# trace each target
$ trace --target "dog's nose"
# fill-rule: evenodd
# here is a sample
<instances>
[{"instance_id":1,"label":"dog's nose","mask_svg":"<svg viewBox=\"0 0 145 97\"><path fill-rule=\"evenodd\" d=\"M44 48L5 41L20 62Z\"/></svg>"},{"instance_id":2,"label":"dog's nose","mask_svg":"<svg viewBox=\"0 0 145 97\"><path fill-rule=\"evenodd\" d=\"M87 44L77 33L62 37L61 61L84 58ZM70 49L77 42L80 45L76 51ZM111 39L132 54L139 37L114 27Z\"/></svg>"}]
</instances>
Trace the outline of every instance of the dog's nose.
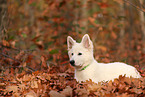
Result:
<instances>
[{"instance_id":1,"label":"dog's nose","mask_svg":"<svg viewBox=\"0 0 145 97\"><path fill-rule=\"evenodd\" d=\"M73 64L76 62L73 60L71 60L70 63L72 66L76 66Z\"/></svg>"}]
</instances>

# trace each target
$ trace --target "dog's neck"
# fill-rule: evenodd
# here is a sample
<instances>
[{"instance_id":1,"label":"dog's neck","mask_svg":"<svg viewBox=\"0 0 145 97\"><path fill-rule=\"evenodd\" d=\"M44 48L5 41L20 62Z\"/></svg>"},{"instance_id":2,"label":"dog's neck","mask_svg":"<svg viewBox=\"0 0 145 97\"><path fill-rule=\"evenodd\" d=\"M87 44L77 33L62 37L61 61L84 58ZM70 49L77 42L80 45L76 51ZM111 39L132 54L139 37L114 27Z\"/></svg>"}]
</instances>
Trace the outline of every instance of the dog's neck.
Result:
<instances>
[{"instance_id":1,"label":"dog's neck","mask_svg":"<svg viewBox=\"0 0 145 97\"><path fill-rule=\"evenodd\" d=\"M95 59L94 61L87 63L89 64L85 66L80 68L76 68L77 71L82 71L87 69L93 62L97 62Z\"/></svg>"},{"instance_id":2,"label":"dog's neck","mask_svg":"<svg viewBox=\"0 0 145 97\"><path fill-rule=\"evenodd\" d=\"M80 70L78 71L82 71L86 69L90 64L88 64L88 65L84 67Z\"/></svg>"}]
</instances>

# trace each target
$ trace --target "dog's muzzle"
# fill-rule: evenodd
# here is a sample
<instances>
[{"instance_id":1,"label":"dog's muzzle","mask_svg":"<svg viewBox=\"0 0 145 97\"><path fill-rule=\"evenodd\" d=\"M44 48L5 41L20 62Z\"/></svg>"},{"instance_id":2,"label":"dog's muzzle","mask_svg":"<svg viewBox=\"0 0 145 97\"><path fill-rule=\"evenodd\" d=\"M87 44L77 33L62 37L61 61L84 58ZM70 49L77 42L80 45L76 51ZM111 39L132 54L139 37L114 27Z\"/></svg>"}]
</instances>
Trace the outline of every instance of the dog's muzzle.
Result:
<instances>
[{"instance_id":1,"label":"dog's muzzle","mask_svg":"<svg viewBox=\"0 0 145 97\"><path fill-rule=\"evenodd\" d=\"M75 61L73 60L71 60L70 63L72 66L75 66Z\"/></svg>"}]
</instances>

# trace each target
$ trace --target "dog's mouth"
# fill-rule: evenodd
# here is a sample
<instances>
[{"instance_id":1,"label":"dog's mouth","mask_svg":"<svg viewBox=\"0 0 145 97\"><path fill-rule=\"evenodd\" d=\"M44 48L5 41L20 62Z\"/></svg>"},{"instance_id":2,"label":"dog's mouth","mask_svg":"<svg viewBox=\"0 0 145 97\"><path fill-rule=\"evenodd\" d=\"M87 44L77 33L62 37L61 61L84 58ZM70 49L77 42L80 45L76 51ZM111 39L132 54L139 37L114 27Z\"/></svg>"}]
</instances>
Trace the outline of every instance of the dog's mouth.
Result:
<instances>
[{"instance_id":1,"label":"dog's mouth","mask_svg":"<svg viewBox=\"0 0 145 97\"><path fill-rule=\"evenodd\" d=\"M73 64L72 66L76 68L82 68L82 65L80 63L79 65Z\"/></svg>"},{"instance_id":2,"label":"dog's mouth","mask_svg":"<svg viewBox=\"0 0 145 97\"><path fill-rule=\"evenodd\" d=\"M79 68L83 66L80 64L79 65L75 64L71 64L71 66Z\"/></svg>"},{"instance_id":3,"label":"dog's mouth","mask_svg":"<svg viewBox=\"0 0 145 97\"><path fill-rule=\"evenodd\" d=\"M78 68L81 68L82 66L82 64L76 64L74 60L71 60L70 62L71 66Z\"/></svg>"},{"instance_id":4,"label":"dog's mouth","mask_svg":"<svg viewBox=\"0 0 145 97\"><path fill-rule=\"evenodd\" d=\"M80 65L76 65L76 67L82 67L81 63Z\"/></svg>"}]
</instances>

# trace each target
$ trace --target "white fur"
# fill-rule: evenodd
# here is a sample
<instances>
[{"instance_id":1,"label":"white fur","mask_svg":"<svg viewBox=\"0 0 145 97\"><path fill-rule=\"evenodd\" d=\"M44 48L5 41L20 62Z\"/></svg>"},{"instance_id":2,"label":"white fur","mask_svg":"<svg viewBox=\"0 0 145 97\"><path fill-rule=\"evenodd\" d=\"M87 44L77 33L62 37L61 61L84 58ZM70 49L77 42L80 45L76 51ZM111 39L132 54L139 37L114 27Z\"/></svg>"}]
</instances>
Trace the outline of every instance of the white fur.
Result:
<instances>
[{"instance_id":1,"label":"white fur","mask_svg":"<svg viewBox=\"0 0 145 97\"><path fill-rule=\"evenodd\" d=\"M126 63L117 62L105 64L106 63L99 63L94 59L93 54L93 45L91 40L90 39L88 34L85 34L82 39L81 43L77 43L73 38L69 36L67 37L68 53L71 62L73 59L75 62L73 66L74 66L75 70L75 79L80 82L83 81L85 81L91 79L92 81L97 83L101 81L105 81L114 80L114 79L119 77L119 75L122 75L128 77L140 78L141 77L138 71L132 66L125 64ZM83 68L88 65L90 65L83 70L80 70ZM79 55L80 52L83 55Z\"/></svg>"}]
</instances>

